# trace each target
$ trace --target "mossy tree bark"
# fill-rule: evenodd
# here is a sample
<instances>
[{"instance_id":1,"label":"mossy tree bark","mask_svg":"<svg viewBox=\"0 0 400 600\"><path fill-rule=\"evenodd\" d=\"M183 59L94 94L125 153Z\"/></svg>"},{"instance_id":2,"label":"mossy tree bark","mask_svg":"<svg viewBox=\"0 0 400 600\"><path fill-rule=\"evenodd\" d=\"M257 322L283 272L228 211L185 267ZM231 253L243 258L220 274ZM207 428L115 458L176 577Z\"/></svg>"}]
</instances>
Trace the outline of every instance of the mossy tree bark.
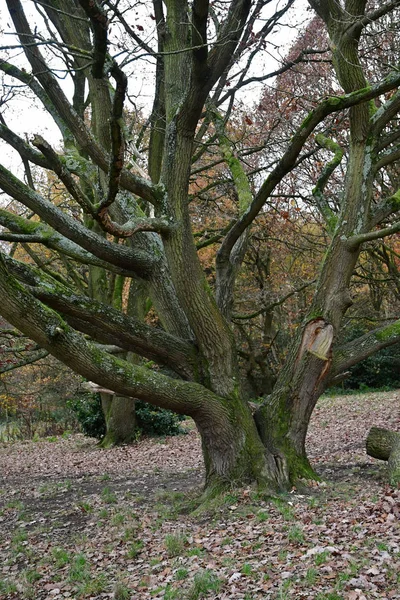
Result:
<instances>
[{"instance_id":1,"label":"mossy tree bark","mask_svg":"<svg viewBox=\"0 0 400 600\"><path fill-rule=\"evenodd\" d=\"M135 403L133 399L120 395L110 394L101 392L101 405L106 427L106 433L99 443L100 447L106 448L119 445L130 444L135 440L136 426ZM109 121L112 113L112 104L108 82L92 78L88 68L90 96L92 109L93 131L102 146L109 152L111 148ZM93 266L89 267L89 297L103 304L108 304L122 311L122 301L124 278L120 275L112 276L103 268ZM96 221L90 220L89 229L106 238L106 234ZM105 175L100 173L99 176L98 187L105 196L107 193L107 183ZM134 280L130 285L134 286Z\"/></svg>"},{"instance_id":2,"label":"mossy tree bark","mask_svg":"<svg viewBox=\"0 0 400 600\"><path fill-rule=\"evenodd\" d=\"M388 461L388 471L389 481L391 485L398 485L400 482L400 433L382 428L372 427L369 432L366 441L366 451L369 456L382 460Z\"/></svg>"}]
</instances>

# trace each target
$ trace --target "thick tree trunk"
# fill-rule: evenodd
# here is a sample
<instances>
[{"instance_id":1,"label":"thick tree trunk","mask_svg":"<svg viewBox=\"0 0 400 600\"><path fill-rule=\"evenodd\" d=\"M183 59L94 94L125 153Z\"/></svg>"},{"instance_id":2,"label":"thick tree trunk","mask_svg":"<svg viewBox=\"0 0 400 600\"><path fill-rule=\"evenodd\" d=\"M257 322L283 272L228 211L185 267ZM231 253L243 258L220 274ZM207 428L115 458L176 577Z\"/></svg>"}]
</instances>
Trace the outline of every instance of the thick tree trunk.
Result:
<instances>
[{"instance_id":1,"label":"thick tree trunk","mask_svg":"<svg viewBox=\"0 0 400 600\"><path fill-rule=\"evenodd\" d=\"M385 429L376 427L372 427L369 432L366 441L366 450L368 455L375 458L388 461L388 470L389 480L392 485L398 485L400 482L400 433Z\"/></svg>"},{"instance_id":2,"label":"thick tree trunk","mask_svg":"<svg viewBox=\"0 0 400 600\"><path fill-rule=\"evenodd\" d=\"M289 489L290 484L283 462L270 449L265 447L260 438L248 403L238 396L226 399L215 397L216 402L208 402L204 409L193 415L202 440L202 446L206 472L206 479L205 486L207 494L213 495L228 486L237 485L255 484L272 492Z\"/></svg>"}]
</instances>

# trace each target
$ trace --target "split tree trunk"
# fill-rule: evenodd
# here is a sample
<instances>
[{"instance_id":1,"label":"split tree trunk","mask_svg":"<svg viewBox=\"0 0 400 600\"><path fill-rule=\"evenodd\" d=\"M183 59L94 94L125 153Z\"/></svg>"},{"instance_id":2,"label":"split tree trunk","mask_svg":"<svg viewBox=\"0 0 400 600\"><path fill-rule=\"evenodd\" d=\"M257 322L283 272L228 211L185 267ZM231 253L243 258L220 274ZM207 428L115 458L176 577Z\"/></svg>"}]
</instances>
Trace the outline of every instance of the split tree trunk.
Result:
<instances>
[{"instance_id":1,"label":"split tree trunk","mask_svg":"<svg viewBox=\"0 0 400 600\"><path fill-rule=\"evenodd\" d=\"M382 460L388 461L388 470L389 480L391 485L398 485L400 482L400 433L382 428L372 427L369 432L366 441L366 451L369 456Z\"/></svg>"},{"instance_id":2,"label":"split tree trunk","mask_svg":"<svg viewBox=\"0 0 400 600\"><path fill-rule=\"evenodd\" d=\"M281 465L269 448L265 447L258 433L249 405L239 395L224 399L208 392L208 402L202 406L200 410L192 415L201 436L206 475L205 488L205 493L212 496L221 492L221 490L233 485L256 485L272 493L278 490L288 490L290 483L287 478L287 473L281 470Z\"/></svg>"}]
</instances>

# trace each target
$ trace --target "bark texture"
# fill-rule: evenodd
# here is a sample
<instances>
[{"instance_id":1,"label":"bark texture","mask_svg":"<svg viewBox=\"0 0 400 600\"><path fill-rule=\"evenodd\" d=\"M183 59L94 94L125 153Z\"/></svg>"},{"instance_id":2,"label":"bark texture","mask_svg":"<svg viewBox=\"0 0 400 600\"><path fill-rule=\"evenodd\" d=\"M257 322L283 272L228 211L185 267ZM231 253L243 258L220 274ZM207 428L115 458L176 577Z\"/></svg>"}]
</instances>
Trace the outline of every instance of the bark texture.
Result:
<instances>
[{"instance_id":1,"label":"bark texture","mask_svg":"<svg viewBox=\"0 0 400 600\"><path fill-rule=\"evenodd\" d=\"M400 484L400 433L382 428L372 427L369 432L366 441L366 451L369 456L382 460L388 461L388 472L389 480L392 485L396 485Z\"/></svg>"},{"instance_id":2,"label":"bark texture","mask_svg":"<svg viewBox=\"0 0 400 600\"><path fill-rule=\"evenodd\" d=\"M102 408L106 423L106 433L100 444L101 447L106 448L117 445L129 444L135 441L136 426L135 403L133 399L117 395L112 395L105 393L101 393L101 398Z\"/></svg>"}]
</instances>

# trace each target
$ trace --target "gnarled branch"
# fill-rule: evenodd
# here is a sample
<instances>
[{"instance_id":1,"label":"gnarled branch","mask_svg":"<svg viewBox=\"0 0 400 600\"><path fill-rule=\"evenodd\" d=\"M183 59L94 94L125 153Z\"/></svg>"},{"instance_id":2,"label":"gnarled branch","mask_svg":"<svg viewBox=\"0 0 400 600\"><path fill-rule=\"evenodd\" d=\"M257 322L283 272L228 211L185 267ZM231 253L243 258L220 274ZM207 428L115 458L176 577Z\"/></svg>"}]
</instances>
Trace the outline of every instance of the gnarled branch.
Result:
<instances>
[{"instance_id":1,"label":"gnarled branch","mask_svg":"<svg viewBox=\"0 0 400 600\"><path fill-rule=\"evenodd\" d=\"M8 269L12 273L22 282L29 287L30 293L48 306L63 314L65 319L82 332L91 335L96 341L107 344L113 344L125 350L134 352L171 368L181 376L185 378L193 378L196 371L197 352L193 344L188 341L182 340L158 328L152 327L133 317L123 314L118 310L82 295L78 295L75 291L48 276L31 266L26 265L4 255L4 262Z\"/></svg>"},{"instance_id":2,"label":"gnarled branch","mask_svg":"<svg viewBox=\"0 0 400 600\"><path fill-rule=\"evenodd\" d=\"M86 340L83 335L76 332L54 311L45 306L20 284L16 280L8 271L4 261L0 260L0 301L3 307L4 318L65 364L87 379L127 397L133 397L150 402L155 405L189 415L198 415L207 404L207 410L220 407L219 398L202 386L197 384L171 378L142 366L134 365L99 349L95 344Z\"/></svg>"},{"instance_id":3,"label":"gnarled branch","mask_svg":"<svg viewBox=\"0 0 400 600\"><path fill-rule=\"evenodd\" d=\"M80 223L67 215L59 208L25 185L10 172L0 165L0 187L11 196L35 212L47 223L61 234L97 257L118 267L138 273L141 277L146 277L154 266L155 258L140 250L134 250L108 241L85 227Z\"/></svg>"}]
</instances>

